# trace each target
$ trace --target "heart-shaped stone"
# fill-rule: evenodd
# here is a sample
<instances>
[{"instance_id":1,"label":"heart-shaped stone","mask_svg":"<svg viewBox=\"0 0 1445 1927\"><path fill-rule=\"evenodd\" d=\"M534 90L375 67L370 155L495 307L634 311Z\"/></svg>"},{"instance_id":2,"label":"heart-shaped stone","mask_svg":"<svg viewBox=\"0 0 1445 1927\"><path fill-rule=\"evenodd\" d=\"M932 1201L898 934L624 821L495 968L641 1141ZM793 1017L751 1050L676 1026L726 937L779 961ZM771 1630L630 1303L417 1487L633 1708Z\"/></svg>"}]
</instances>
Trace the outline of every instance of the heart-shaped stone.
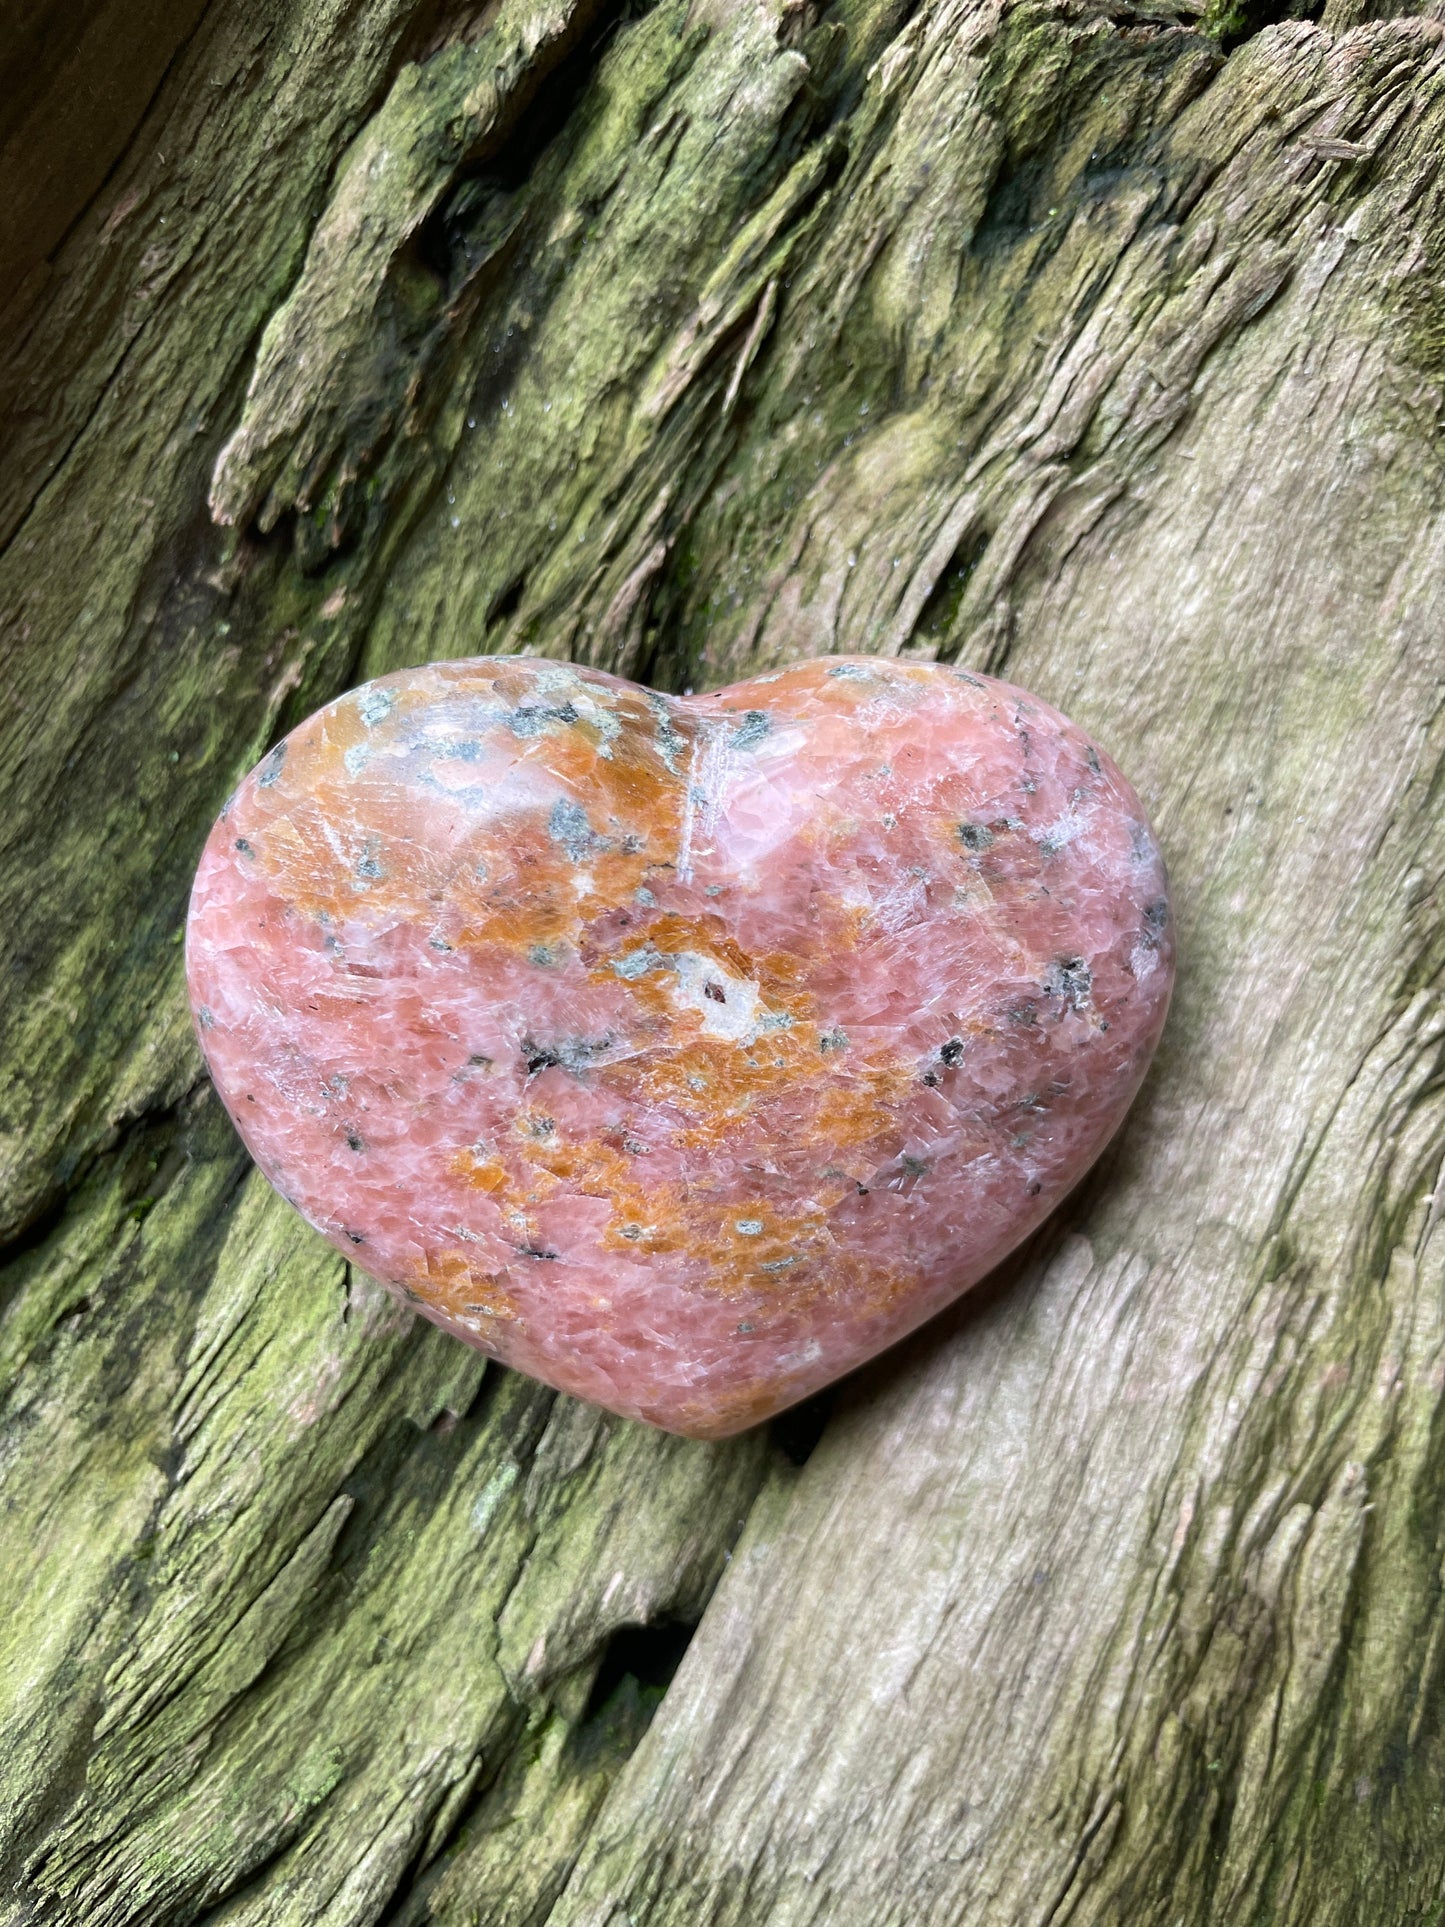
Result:
<instances>
[{"instance_id":1,"label":"heart-shaped stone","mask_svg":"<svg viewBox=\"0 0 1445 1927\"><path fill-rule=\"evenodd\" d=\"M985 1274L1049 1212L1105 1146L1140 1082L1164 1021L1174 971L1164 866L1135 794L1110 761L1056 710L1010 685L949 667L851 657L802 663L709 696L676 698L551 660L489 658L424 666L362 687L310 717L245 779L211 833L193 889L187 969L202 1046L218 1089L261 1170L339 1249L457 1336L552 1385L677 1432L723 1437L790 1405L898 1339Z\"/></svg>"}]
</instances>

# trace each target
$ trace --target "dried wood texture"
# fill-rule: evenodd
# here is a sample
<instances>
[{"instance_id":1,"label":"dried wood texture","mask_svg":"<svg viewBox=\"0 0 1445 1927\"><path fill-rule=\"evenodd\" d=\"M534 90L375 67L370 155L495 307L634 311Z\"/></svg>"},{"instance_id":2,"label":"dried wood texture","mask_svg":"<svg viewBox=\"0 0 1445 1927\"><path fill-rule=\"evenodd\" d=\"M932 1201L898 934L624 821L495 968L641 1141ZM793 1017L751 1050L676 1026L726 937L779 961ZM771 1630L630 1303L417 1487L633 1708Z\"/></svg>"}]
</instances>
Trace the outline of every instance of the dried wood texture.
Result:
<instances>
[{"instance_id":1,"label":"dried wood texture","mask_svg":"<svg viewBox=\"0 0 1445 1927\"><path fill-rule=\"evenodd\" d=\"M260 0L121 12L28 0L0 35L7 201L0 631L0 1172L0 1921L78 1926L720 1927L1429 1922L1442 1910L1445 1217L1441 879L1445 29L1331 0L1318 20L1068 0L657 4ZM575 657L680 688L828 649L926 652L1008 674L1066 708L1117 752L1159 821L1176 880L1182 979L1157 1073L1107 1163L998 1287L848 1389L809 1457L806 1423L711 1447L626 1427L500 1373L407 1316L307 1231L249 1170L200 1075L181 996L179 935L191 865L228 786L281 730L357 677L429 657L513 649Z\"/></svg>"}]
</instances>

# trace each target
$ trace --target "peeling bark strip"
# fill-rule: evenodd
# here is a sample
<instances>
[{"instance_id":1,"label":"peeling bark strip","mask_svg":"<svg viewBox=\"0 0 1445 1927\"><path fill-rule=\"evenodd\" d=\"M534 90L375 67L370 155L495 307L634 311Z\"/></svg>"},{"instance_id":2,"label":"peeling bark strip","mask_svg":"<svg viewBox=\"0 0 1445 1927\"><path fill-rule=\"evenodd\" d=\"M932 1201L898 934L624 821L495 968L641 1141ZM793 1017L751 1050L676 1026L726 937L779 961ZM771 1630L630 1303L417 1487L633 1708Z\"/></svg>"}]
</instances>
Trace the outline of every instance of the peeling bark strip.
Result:
<instances>
[{"instance_id":1,"label":"peeling bark strip","mask_svg":"<svg viewBox=\"0 0 1445 1927\"><path fill-rule=\"evenodd\" d=\"M1273 25L1255 0L1191 11L1078 0L487 5L431 0L156 0L137 15L35 0L0 30L7 205L0 508L0 945L0 1483L0 1921L71 1927L425 1927L891 1927L1411 1923L1441 1907L1442 1393L1442 710L1445 28L1348 0ZM507 649L570 656L681 688L825 649L925 653L1008 673L1079 716L1138 779L1174 866L1184 969L1163 1057L1113 1157L999 1291L852 1387L828 1423L708 1448L624 1427L501 1374L412 1320L306 1230L248 1169L200 1077L181 993L178 938L191 865L228 787L282 730L357 677L428 657Z\"/></svg>"}]
</instances>

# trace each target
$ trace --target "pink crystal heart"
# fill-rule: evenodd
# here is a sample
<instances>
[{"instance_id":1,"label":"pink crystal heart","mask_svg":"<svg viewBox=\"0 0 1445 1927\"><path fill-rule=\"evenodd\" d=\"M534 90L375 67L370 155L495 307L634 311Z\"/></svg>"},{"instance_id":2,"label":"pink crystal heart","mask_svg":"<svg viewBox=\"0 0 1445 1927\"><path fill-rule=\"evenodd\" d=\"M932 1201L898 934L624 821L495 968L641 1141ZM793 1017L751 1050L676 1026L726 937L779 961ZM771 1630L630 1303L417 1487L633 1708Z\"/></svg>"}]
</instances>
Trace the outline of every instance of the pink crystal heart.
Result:
<instances>
[{"instance_id":1,"label":"pink crystal heart","mask_svg":"<svg viewBox=\"0 0 1445 1927\"><path fill-rule=\"evenodd\" d=\"M485 658L408 670L356 690L309 718L246 778L217 821L200 862L189 915L186 967L201 1041L215 1084L261 1170L340 1250L458 1337L559 1388L674 1431L720 1438L788 1406L892 1343L980 1278L1037 1225L1097 1157L1133 1098L1163 1025L1174 971L1164 866L1135 794L1108 758L1056 710L1006 683L945 667L856 657L806 662L703 697L671 698L591 670L544 660Z\"/></svg>"}]
</instances>

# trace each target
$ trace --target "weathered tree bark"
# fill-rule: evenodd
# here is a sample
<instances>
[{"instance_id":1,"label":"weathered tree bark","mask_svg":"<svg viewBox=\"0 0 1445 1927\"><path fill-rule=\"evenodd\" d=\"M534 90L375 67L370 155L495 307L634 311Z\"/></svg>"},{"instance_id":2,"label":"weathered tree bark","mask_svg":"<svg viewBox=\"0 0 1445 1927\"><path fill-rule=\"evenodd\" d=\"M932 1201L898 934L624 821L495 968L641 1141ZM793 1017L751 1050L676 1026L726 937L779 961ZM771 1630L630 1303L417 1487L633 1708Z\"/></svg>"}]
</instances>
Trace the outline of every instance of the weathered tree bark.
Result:
<instances>
[{"instance_id":1,"label":"weathered tree bark","mask_svg":"<svg viewBox=\"0 0 1445 1927\"><path fill-rule=\"evenodd\" d=\"M4 456L0 471L0 1171L0 1922L448 1927L910 1927L1437 1921L1445 1904L1445 1255L1441 624L1445 603L1445 28L1338 0L1316 20L1111 0L551 0L23 0L0 25ZM720 1447L671 1440L558 1399L420 1325L310 1234L249 1167L200 1073L181 990L179 938L191 865L227 788L279 732L358 677L432 657L507 650L571 656L679 688L831 649L926 653L1006 673L1076 714L1137 778L1173 864L1183 968L1162 1058L1112 1155L1010 1275L820 1410Z\"/></svg>"}]
</instances>

